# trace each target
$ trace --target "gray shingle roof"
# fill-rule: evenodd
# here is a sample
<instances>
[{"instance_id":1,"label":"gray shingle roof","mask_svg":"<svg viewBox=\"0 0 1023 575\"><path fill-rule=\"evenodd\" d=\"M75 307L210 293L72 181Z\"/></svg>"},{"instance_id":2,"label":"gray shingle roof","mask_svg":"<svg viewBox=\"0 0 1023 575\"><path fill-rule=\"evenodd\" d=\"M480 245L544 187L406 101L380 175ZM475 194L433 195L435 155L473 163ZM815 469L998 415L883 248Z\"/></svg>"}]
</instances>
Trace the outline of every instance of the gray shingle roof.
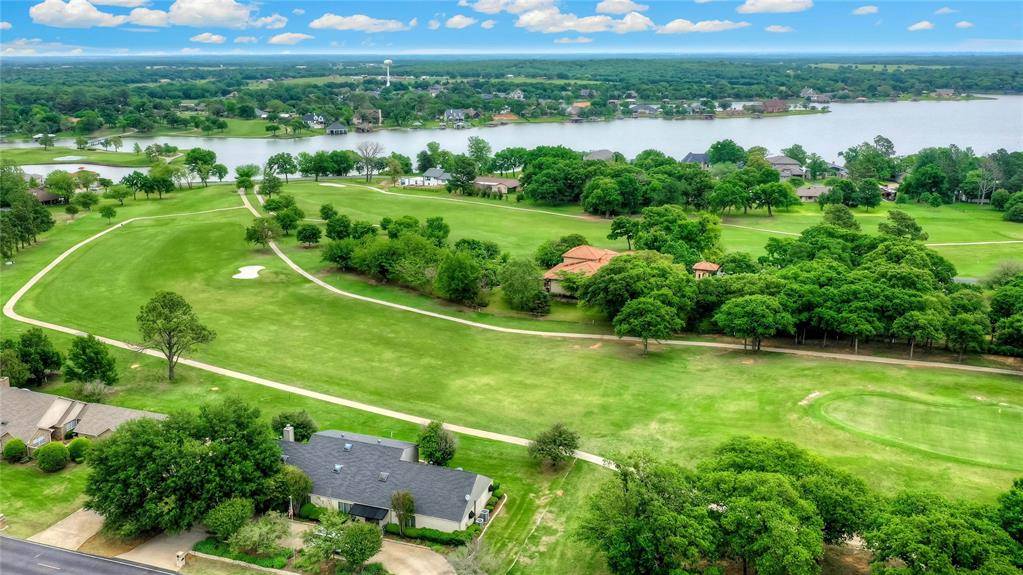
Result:
<instances>
[{"instance_id":1,"label":"gray shingle roof","mask_svg":"<svg viewBox=\"0 0 1023 575\"><path fill-rule=\"evenodd\" d=\"M585 156L583 160L587 160L608 161L614 158L614 152L610 150L606 149L601 149L592 151Z\"/></svg>"},{"instance_id":2,"label":"gray shingle roof","mask_svg":"<svg viewBox=\"0 0 1023 575\"><path fill-rule=\"evenodd\" d=\"M424 172L424 176L442 180L450 180L450 175L441 168L437 167L432 167L434 168L430 168Z\"/></svg>"},{"instance_id":3,"label":"gray shingle roof","mask_svg":"<svg viewBox=\"0 0 1023 575\"><path fill-rule=\"evenodd\" d=\"M96 403L87 403L21 388L6 387L0 389L0 435L8 433L27 442L39 429L60 427L76 417L79 421L75 429L78 434L94 437L115 429L125 422L145 417L164 419L166 415Z\"/></svg>"},{"instance_id":4,"label":"gray shingle roof","mask_svg":"<svg viewBox=\"0 0 1023 575\"><path fill-rule=\"evenodd\" d=\"M690 152L683 158L682 163L697 163L702 164L709 163L709 158L707 153L694 153Z\"/></svg>"},{"instance_id":5,"label":"gray shingle roof","mask_svg":"<svg viewBox=\"0 0 1023 575\"><path fill-rule=\"evenodd\" d=\"M397 491L408 491L414 496L417 514L459 522L465 517L467 507L472 504L466 501L466 494L474 498L480 492L479 485L482 478L484 487L490 484L489 478L471 472L401 460L402 446L376 443L377 438L370 436L360 436L371 441L365 442L355 439L357 434L345 433L345 437L340 437L340 432L327 431L314 434L307 443L280 441L287 463L301 468L313 481L312 494L390 510L392 494ZM333 472L336 464L342 465L339 473ZM387 473L386 481L381 481L381 473ZM351 444L351 450L345 451L345 443Z\"/></svg>"}]
</instances>

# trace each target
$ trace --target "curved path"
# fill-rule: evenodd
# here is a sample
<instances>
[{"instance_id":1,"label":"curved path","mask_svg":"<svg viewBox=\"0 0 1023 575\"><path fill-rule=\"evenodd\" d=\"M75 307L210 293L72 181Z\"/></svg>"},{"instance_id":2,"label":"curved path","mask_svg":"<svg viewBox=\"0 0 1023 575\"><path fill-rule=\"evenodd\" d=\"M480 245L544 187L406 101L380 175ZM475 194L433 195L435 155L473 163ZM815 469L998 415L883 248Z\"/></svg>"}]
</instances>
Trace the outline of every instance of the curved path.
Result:
<instances>
[{"instance_id":1,"label":"curved path","mask_svg":"<svg viewBox=\"0 0 1023 575\"><path fill-rule=\"evenodd\" d=\"M256 217L261 216L244 193L239 193L244 207L222 208L204 211L131 218L101 231L77 243L62 253L34 275L4 303L3 312L5 316L19 322L76 336L86 336L86 332L69 327L22 316L14 310L16 305L25 294L58 265L78 250L105 235L136 221L196 215L242 209L246 209ZM618 338L612 335L535 331L489 325L344 291L330 285L309 273L292 261L274 241L269 246L290 268L303 277L328 291L353 299L481 329L512 334L542 337L639 342L637 338ZM420 425L428 424L430 420L426 418L298 387L253 375L182 357L179 364L290 393ZM780 348L764 347L763 351L811 357L929 368L942 368L974 372L1023 376L1023 372L1008 369L830 353ZM530 443L529 439L449 423L445 423L444 428L457 433L526 447ZM661 344L719 349L740 350L744 348L738 344L674 340L663 340ZM95 337L108 345L162 359L163 355L155 350L141 348L135 344L101 336ZM613 464L598 455L577 450L573 455L578 459L613 469Z\"/></svg>"}]
</instances>

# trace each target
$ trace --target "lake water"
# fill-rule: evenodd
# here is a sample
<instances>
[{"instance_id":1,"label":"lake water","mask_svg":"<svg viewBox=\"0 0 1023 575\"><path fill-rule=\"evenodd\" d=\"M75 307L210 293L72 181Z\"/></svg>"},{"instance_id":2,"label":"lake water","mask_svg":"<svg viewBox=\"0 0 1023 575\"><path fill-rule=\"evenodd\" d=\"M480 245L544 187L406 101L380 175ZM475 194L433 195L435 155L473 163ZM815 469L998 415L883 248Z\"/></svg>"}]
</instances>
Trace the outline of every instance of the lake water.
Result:
<instances>
[{"instance_id":1,"label":"lake water","mask_svg":"<svg viewBox=\"0 0 1023 575\"><path fill-rule=\"evenodd\" d=\"M444 149L464 153L469 135L484 137L495 151L513 146L563 145L577 150L612 149L631 158L644 149L658 149L679 159L689 152L704 152L713 142L730 137L744 147L761 145L776 153L795 142L831 161L838 160L838 152L882 134L892 140L899 154L911 154L925 147L956 144L984 155L1000 148L1023 150L1023 96L1002 96L992 100L936 102L895 102L833 105L829 114L753 119L686 120L634 119L577 124L543 123L457 130L384 130L369 134L352 133L342 136L320 136L291 140L198 137L125 138L127 147L137 140L143 147L154 142L167 143L183 148L200 147L215 150L219 161L233 169L237 165L252 163L262 165L270 155L285 151L293 153L355 148L360 141L370 140L380 142L388 153L395 151L413 157L431 141L438 141ZM114 179L131 169L86 166ZM45 174L56 166L26 166L26 171ZM5 143L1 147L37 145L30 142ZM79 164L69 164L58 168L75 169Z\"/></svg>"}]
</instances>

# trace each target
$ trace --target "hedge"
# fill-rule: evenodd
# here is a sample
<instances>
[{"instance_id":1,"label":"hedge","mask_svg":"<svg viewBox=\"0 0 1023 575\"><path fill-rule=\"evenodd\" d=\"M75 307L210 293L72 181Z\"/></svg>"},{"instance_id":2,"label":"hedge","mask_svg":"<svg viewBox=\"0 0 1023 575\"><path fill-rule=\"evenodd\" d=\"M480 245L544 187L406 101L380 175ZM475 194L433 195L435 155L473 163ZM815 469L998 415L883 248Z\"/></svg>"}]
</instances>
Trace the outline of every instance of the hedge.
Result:
<instances>
[{"instance_id":1,"label":"hedge","mask_svg":"<svg viewBox=\"0 0 1023 575\"><path fill-rule=\"evenodd\" d=\"M50 442L37 449L35 453L35 457L39 468L44 471L50 473L60 471L66 467L70 459L68 450L63 443L57 442Z\"/></svg>"},{"instance_id":2,"label":"hedge","mask_svg":"<svg viewBox=\"0 0 1023 575\"><path fill-rule=\"evenodd\" d=\"M24 460L27 456L27 447L23 440L16 438L9 440L3 448L3 459L11 463L18 463Z\"/></svg>"},{"instance_id":3,"label":"hedge","mask_svg":"<svg viewBox=\"0 0 1023 575\"><path fill-rule=\"evenodd\" d=\"M290 550L282 549L273 555L266 557L259 557L231 551L227 544L218 540L213 537L209 537L193 545L193 550L202 553L249 563L263 567L278 569L283 569L286 565L291 554Z\"/></svg>"},{"instance_id":4,"label":"hedge","mask_svg":"<svg viewBox=\"0 0 1023 575\"><path fill-rule=\"evenodd\" d=\"M402 536L411 539L416 539L437 544L458 546L465 545L472 541L475 534L480 531L479 526L473 525L463 531L445 532L430 528L405 528L404 534L401 534L399 527L396 523L387 523L384 530L389 534Z\"/></svg>"},{"instance_id":5,"label":"hedge","mask_svg":"<svg viewBox=\"0 0 1023 575\"><path fill-rule=\"evenodd\" d=\"M71 441L68 447L69 456L71 460L76 463L80 463L84 462L92 446L92 442L88 438L82 437L78 437Z\"/></svg>"},{"instance_id":6,"label":"hedge","mask_svg":"<svg viewBox=\"0 0 1023 575\"><path fill-rule=\"evenodd\" d=\"M221 502L207 513L204 519L205 526L219 541L226 541L240 529L253 515L255 511L252 500L243 498L233 498Z\"/></svg>"},{"instance_id":7,"label":"hedge","mask_svg":"<svg viewBox=\"0 0 1023 575\"><path fill-rule=\"evenodd\" d=\"M314 521L319 521L320 517L324 511L324 509L309 502L307 502L301 506L299 513L299 517Z\"/></svg>"}]
</instances>

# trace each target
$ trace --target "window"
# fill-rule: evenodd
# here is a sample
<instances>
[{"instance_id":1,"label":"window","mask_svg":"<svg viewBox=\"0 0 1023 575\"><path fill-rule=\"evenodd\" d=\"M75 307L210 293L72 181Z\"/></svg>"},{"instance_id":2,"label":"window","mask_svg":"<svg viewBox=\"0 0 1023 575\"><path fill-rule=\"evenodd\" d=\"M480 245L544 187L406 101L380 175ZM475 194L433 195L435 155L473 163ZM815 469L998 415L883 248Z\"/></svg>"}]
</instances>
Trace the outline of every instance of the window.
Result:
<instances>
[{"instance_id":1,"label":"window","mask_svg":"<svg viewBox=\"0 0 1023 575\"><path fill-rule=\"evenodd\" d=\"M339 501L338 504L338 511L345 513L349 513L351 509L352 505L351 503Z\"/></svg>"}]
</instances>

